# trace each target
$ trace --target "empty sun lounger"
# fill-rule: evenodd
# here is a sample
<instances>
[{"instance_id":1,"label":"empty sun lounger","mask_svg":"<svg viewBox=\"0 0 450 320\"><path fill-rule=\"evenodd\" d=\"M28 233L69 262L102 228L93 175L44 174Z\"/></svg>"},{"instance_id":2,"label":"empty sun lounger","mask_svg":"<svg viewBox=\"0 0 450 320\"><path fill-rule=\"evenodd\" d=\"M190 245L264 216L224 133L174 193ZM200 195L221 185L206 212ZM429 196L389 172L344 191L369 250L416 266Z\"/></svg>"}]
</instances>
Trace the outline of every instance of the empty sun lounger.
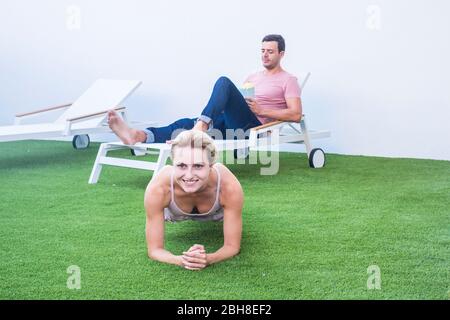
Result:
<instances>
[{"instance_id":1,"label":"empty sun lounger","mask_svg":"<svg viewBox=\"0 0 450 320\"><path fill-rule=\"evenodd\" d=\"M129 80L121 80L99 79L73 103L58 106L25 113L16 115L15 121L14 125L4 126L0 126L0 142L34 139L42 139L74 136L72 145L76 148L86 148L89 144L89 134L111 132L110 129L105 121L108 110L114 109L120 113L126 120L125 107L120 107L121 103L140 86L141 81ZM54 121L48 121L31 124L21 124L23 120L38 116L48 118L56 111L63 111L61 115Z\"/></svg>"}]
</instances>

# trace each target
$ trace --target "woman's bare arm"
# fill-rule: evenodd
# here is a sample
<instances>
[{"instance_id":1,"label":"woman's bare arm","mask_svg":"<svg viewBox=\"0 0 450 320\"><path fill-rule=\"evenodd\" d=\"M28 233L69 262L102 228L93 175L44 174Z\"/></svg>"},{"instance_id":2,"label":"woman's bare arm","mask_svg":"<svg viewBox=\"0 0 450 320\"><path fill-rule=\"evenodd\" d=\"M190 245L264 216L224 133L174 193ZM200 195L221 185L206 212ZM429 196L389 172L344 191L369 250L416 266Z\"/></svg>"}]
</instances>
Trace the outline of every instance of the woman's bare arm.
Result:
<instances>
[{"instance_id":1,"label":"woman's bare arm","mask_svg":"<svg viewBox=\"0 0 450 320\"><path fill-rule=\"evenodd\" d=\"M224 221L223 225L224 239L224 245L214 253L207 254L207 264L213 264L230 258L238 254L240 250L241 239L242 235L242 212L244 197L242 188L236 177L226 168L222 167L221 173L223 178L227 180L222 182L221 201L224 211Z\"/></svg>"},{"instance_id":2,"label":"woman's bare arm","mask_svg":"<svg viewBox=\"0 0 450 320\"><path fill-rule=\"evenodd\" d=\"M151 183L148 186L145 193L144 204L146 212L146 235L148 255L151 259L162 262L182 266L182 261L181 256L175 255L164 249L164 209L167 205L168 200L168 196L164 186L164 172L161 172L159 176Z\"/></svg>"}]
</instances>

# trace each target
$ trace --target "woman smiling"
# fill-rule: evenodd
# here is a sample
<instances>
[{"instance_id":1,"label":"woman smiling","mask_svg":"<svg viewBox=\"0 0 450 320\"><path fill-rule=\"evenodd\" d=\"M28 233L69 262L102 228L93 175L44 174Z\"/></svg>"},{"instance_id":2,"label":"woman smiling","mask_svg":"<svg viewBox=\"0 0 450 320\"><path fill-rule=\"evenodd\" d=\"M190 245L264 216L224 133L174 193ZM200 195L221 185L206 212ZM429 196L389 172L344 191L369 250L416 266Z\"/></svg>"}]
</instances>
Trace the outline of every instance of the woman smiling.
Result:
<instances>
[{"instance_id":1,"label":"woman smiling","mask_svg":"<svg viewBox=\"0 0 450 320\"><path fill-rule=\"evenodd\" d=\"M242 230L242 219L243 193L240 183L230 170L221 164L215 163L216 151L213 140L205 133L199 130L190 130L180 133L172 142L171 154L173 166L165 166L147 187L144 201L146 212L146 237L149 257L157 261L179 265L190 270L200 270L211 264L230 258L239 253ZM180 255L175 255L164 249L164 221L176 222L185 220L208 221L223 221L224 245L214 253L207 253L203 245L195 244Z\"/></svg>"}]
</instances>

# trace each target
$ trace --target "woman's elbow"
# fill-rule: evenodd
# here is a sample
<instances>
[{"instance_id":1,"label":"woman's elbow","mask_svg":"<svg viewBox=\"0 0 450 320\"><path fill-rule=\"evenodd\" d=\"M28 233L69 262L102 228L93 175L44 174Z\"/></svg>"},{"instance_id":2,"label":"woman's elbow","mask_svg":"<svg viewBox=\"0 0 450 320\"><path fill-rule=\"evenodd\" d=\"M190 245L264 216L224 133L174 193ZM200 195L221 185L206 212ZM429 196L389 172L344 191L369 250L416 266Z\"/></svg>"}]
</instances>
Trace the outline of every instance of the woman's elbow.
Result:
<instances>
[{"instance_id":1,"label":"woman's elbow","mask_svg":"<svg viewBox=\"0 0 450 320\"><path fill-rule=\"evenodd\" d=\"M158 259L158 254L154 251L156 250L148 250L148 257L149 259L157 261Z\"/></svg>"},{"instance_id":2,"label":"woman's elbow","mask_svg":"<svg viewBox=\"0 0 450 320\"><path fill-rule=\"evenodd\" d=\"M239 246L237 247L231 247L230 249L230 253L232 257L238 255L240 252L240 248Z\"/></svg>"}]
</instances>

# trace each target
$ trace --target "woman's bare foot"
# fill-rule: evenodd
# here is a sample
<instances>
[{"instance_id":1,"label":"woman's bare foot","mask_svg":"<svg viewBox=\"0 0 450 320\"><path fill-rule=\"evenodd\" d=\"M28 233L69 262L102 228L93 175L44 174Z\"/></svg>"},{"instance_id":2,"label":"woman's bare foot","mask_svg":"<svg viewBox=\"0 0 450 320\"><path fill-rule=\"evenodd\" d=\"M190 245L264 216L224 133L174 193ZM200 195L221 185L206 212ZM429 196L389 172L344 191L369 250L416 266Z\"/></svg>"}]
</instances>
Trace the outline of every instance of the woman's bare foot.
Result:
<instances>
[{"instance_id":1,"label":"woman's bare foot","mask_svg":"<svg viewBox=\"0 0 450 320\"><path fill-rule=\"evenodd\" d=\"M111 129L119 138L124 144L133 145L139 142L146 142L147 135L143 131L134 129L129 127L118 114L113 110L108 111L108 124Z\"/></svg>"}]
</instances>

